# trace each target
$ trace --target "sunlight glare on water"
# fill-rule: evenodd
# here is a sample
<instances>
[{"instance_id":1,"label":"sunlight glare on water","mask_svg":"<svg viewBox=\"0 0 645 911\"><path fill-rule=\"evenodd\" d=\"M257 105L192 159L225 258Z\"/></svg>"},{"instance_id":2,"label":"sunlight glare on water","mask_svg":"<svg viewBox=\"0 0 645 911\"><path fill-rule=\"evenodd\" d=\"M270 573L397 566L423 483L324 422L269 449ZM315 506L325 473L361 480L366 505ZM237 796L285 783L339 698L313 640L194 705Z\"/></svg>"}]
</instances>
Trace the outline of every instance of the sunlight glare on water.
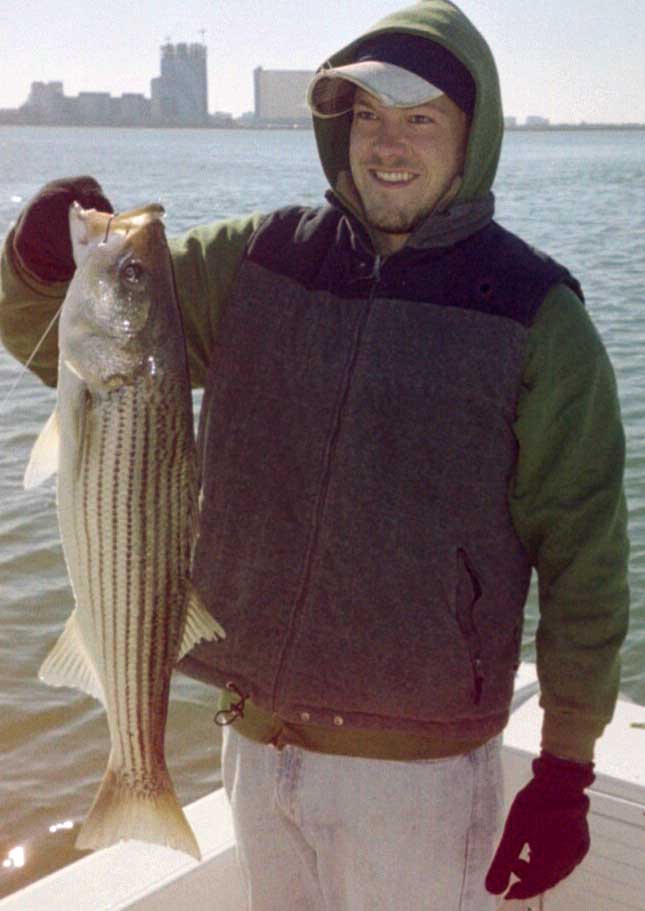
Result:
<instances>
[{"instance_id":1,"label":"sunlight glare on water","mask_svg":"<svg viewBox=\"0 0 645 911\"><path fill-rule=\"evenodd\" d=\"M23 846L16 846L8 852L7 857L3 862L2 866L6 868L12 868L10 867L21 868L25 866L25 851Z\"/></svg>"}]
</instances>

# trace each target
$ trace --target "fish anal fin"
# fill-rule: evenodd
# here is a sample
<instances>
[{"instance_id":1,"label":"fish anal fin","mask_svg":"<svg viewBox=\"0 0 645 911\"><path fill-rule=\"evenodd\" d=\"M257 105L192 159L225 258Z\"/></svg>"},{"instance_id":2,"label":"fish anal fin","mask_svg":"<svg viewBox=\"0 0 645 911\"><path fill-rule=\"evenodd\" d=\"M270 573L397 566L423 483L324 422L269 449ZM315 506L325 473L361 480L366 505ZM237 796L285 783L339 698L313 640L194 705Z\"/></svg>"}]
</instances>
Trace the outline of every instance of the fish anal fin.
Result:
<instances>
[{"instance_id":1,"label":"fish anal fin","mask_svg":"<svg viewBox=\"0 0 645 911\"><path fill-rule=\"evenodd\" d=\"M70 616L62 634L43 663L39 671L39 678L51 686L67 686L79 689L106 704L102 685L87 651L78 623L76 608Z\"/></svg>"},{"instance_id":2,"label":"fish anal fin","mask_svg":"<svg viewBox=\"0 0 645 911\"><path fill-rule=\"evenodd\" d=\"M33 447L29 461L24 476L23 483L25 489L30 489L39 485L58 471L59 446L60 442L59 425L57 409L54 409L41 431Z\"/></svg>"},{"instance_id":3,"label":"fish anal fin","mask_svg":"<svg viewBox=\"0 0 645 911\"><path fill-rule=\"evenodd\" d=\"M181 660L200 640L217 640L225 638L225 632L218 622L213 618L204 605L199 594L193 584L189 581L188 585L186 617L182 640L177 661Z\"/></svg>"}]
</instances>

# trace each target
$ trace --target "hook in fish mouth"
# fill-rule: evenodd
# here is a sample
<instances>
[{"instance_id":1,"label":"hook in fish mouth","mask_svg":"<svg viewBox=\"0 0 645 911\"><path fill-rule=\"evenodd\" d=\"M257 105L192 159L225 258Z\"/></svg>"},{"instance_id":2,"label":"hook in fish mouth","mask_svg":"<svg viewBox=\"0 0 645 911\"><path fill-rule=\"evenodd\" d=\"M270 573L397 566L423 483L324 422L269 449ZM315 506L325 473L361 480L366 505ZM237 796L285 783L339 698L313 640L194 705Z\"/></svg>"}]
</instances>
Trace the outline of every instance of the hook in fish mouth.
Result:
<instances>
[{"instance_id":1,"label":"hook in fish mouth","mask_svg":"<svg viewBox=\"0 0 645 911\"><path fill-rule=\"evenodd\" d=\"M132 230L143 226L153 220L159 220L166 214L163 206L157 203L153 203L145 206L122 213L111 213L107 222L105 233L102 244L107 243L112 228L121 232L127 236Z\"/></svg>"},{"instance_id":2,"label":"hook in fish mouth","mask_svg":"<svg viewBox=\"0 0 645 911\"><path fill-rule=\"evenodd\" d=\"M103 240L103 244L107 244L110 228L111 226L115 216L111 215L107 222L105 235Z\"/></svg>"}]
</instances>

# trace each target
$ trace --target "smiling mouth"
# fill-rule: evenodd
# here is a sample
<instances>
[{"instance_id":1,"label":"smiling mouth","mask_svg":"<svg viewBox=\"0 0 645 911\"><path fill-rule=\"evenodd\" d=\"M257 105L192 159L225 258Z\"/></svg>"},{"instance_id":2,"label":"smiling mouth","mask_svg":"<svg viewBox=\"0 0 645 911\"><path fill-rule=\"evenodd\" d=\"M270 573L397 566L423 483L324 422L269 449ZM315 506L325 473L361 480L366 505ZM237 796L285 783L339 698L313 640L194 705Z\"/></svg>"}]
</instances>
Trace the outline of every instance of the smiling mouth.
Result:
<instances>
[{"instance_id":1,"label":"smiling mouth","mask_svg":"<svg viewBox=\"0 0 645 911\"><path fill-rule=\"evenodd\" d=\"M370 169L370 175L380 183L390 186L397 186L406 185L412 182L418 176L412 172L404 171L390 171L378 169Z\"/></svg>"}]
</instances>

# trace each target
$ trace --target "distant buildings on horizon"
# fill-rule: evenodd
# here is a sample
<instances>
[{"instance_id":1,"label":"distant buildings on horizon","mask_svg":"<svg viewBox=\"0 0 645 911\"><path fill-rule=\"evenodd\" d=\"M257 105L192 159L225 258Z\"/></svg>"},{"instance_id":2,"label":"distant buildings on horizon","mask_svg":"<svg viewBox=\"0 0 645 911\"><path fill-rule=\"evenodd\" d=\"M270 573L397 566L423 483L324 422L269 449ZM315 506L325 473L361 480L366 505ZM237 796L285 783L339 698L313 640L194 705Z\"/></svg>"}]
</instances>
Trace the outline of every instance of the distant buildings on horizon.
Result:
<instances>
[{"instance_id":1,"label":"distant buildings on horizon","mask_svg":"<svg viewBox=\"0 0 645 911\"><path fill-rule=\"evenodd\" d=\"M259 66L253 71L254 89L254 120L265 123L282 124L311 125L311 114L306 101L307 88L314 75L314 71L302 70L267 70Z\"/></svg>"},{"instance_id":2,"label":"distant buildings on horizon","mask_svg":"<svg viewBox=\"0 0 645 911\"><path fill-rule=\"evenodd\" d=\"M0 124L63 126L177 127L271 127L311 128L311 116L306 104L306 91L314 72L302 70L271 70L258 66L253 72L254 110L234 119L230 113L208 113L207 47L200 43L166 43L160 47L160 75L150 81L150 98L138 93L125 93L117 98L106 92L82 92L76 97L65 96L62 81L33 82L27 100L17 109L0 109ZM643 124L552 124L548 118L530 114L521 125L517 117L509 116L504 119L506 129L528 129L643 128Z\"/></svg>"},{"instance_id":3,"label":"distant buildings on horizon","mask_svg":"<svg viewBox=\"0 0 645 911\"><path fill-rule=\"evenodd\" d=\"M525 118L524 126L533 128L540 127L548 127L550 124L550 120L540 116L530 115ZM509 116L504 118L504 126L509 129L517 128L521 126L518 122L518 118L514 116Z\"/></svg>"},{"instance_id":4,"label":"distant buildings on horizon","mask_svg":"<svg viewBox=\"0 0 645 911\"><path fill-rule=\"evenodd\" d=\"M149 99L142 94L126 93L116 98L106 92L82 92L76 97L65 96L62 81L33 82L27 100L19 109L0 109L0 123L30 125L146 127L216 127L242 125L310 127L312 119L306 104L306 89L314 71L268 70L258 66L253 74L255 110L244 115L235 123L231 114L220 112L211 115L208 111L207 49L204 44L168 43L160 48L160 75L151 80Z\"/></svg>"},{"instance_id":5,"label":"distant buildings on horizon","mask_svg":"<svg viewBox=\"0 0 645 911\"><path fill-rule=\"evenodd\" d=\"M0 122L33 125L173 127L204 127L216 125L219 120L232 122L230 115L208 115L207 49L204 44L167 43L160 48L160 75L150 81L150 99L141 94L127 93L115 98L106 92L82 92L76 97L65 96L62 82L33 82L27 100L20 108L13 110L0 110Z\"/></svg>"}]
</instances>

